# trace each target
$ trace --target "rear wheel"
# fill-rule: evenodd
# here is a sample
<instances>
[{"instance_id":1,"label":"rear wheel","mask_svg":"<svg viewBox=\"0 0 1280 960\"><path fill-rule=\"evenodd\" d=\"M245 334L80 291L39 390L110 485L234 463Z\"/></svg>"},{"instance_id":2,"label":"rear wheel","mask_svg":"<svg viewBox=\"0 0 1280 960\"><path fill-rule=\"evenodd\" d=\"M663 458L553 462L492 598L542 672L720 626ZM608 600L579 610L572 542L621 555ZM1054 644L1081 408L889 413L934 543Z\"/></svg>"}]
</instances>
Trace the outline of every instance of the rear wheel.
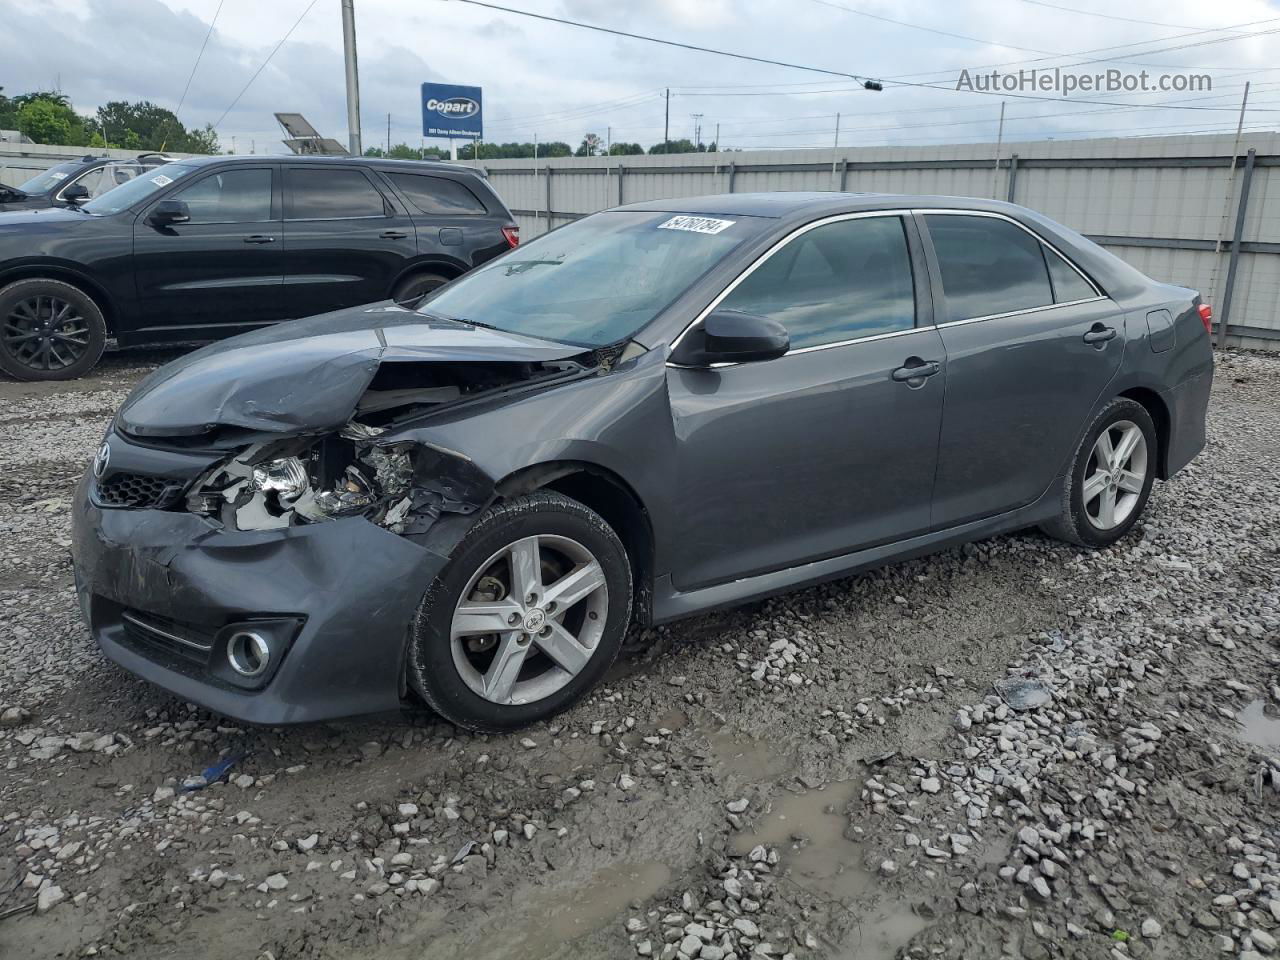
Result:
<instances>
[{"instance_id":1,"label":"rear wheel","mask_svg":"<svg viewBox=\"0 0 1280 960\"><path fill-rule=\"evenodd\" d=\"M1085 435L1069 473L1060 515L1042 528L1052 536L1085 546L1104 547L1116 542L1132 528L1145 508L1156 475L1157 437L1152 417L1141 404L1126 398L1116 398L1101 411Z\"/></svg>"},{"instance_id":2,"label":"rear wheel","mask_svg":"<svg viewBox=\"0 0 1280 960\"><path fill-rule=\"evenodd\" d=\"M102 311L94 301L79 288L59 280L32 278L15 281L0 289L0 369L18 380L67 380L83 376L96 364L105 348L107 333Z\"/></svg>"},{"instance_id":3,"label":"rear wheel","mask_svg":"<svg viewBox=\"0 0 1280 960\"><path fill-rule=\"evenodd\" d=\"M630 618L632 591L631 571L624 546L606 522L583 504L555 493L542 492L496 505L477 521L425 595L415 620L408 665L410 683L432 708L455 724L479 731L506 731L549 717L575 702L601 679L618 653Z\"/></svg>"},{"instance_id":4,"label":"rear wheel","mask_svg":"<svg viewBox=\"0 0 1280 960\"><path fill-rule=\"evenodd\" d=\"M392 298L396 303L407 308L412 309L416 307L426 295L448 282L448 278L436 273L421 273L408 277L400 282L393 293Z\"/></svg>"}]
</instances>

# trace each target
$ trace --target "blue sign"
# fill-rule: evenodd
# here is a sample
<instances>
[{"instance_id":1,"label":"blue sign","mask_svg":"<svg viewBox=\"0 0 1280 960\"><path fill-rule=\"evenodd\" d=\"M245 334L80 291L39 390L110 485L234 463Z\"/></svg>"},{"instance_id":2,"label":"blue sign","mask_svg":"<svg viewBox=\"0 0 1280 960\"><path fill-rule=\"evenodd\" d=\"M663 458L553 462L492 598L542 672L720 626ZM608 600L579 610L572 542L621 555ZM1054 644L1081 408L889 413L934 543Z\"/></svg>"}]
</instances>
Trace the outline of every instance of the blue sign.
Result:
<instances>
[{"instance_id":1,"label":"blue sign","mask_svg":"<svg viewBox=\"0 0 1280 960\"><path fill-rule=\"evenodd\" d=\"M433 83L423 83L421 89L423 137L477 139L482 137L482 100L480 87Z\"/></svg>"}]
</instances>

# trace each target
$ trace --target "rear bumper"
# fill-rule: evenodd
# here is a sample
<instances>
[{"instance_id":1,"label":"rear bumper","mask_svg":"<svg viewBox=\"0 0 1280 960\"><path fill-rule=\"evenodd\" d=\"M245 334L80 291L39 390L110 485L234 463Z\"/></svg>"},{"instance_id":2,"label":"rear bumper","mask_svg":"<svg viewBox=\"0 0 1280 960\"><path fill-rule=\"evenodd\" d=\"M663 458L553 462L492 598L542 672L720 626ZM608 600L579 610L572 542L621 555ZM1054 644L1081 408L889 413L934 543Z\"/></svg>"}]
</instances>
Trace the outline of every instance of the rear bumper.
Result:
<instances>
[{"instance_id":1,"label":"rear bumper","mask_svg":"<svg viewBox=\"0 0 1280 960\"><path fill-rule=\"evenodd\" d=\"M309 722L400 708L407 635L421 596L447 559L358 517L261 532L231 532L197 515L163 510L102 509L90 501L87 475L77 489L73 510L73 552L78 596L85 620L104 653L131 672L187 700L243 722L274 725ZM224 679L228 625L246 622L271 624L280 643L260 689L243 689ZM177 643L140 642L138 623L158 625L147 637L153 642L167 632Z\"/></svg>"},{"instance_id":2,"label":"rear bumper","mask_svg":"<svg viewBox=\"0 0 1280 960\"><path fill-rule=\"evenodd\" d=\"M1213 367L1210 363L1204 372L1185 380L1174 388L1171 394L1171 427L1165 467L1165 478L1171 477L1189 463L1206 445L1206 419L1213 379Z\"/></svg>"}]
</instances>

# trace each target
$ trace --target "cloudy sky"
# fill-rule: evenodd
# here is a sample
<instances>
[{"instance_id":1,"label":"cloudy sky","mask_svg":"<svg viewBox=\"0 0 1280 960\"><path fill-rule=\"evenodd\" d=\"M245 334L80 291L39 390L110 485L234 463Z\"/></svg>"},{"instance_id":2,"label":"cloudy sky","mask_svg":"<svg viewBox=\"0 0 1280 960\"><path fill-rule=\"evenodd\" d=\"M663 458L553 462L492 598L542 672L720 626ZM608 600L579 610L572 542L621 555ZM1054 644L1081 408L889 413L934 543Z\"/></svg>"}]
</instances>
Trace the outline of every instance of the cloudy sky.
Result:
<instances>
[{"instance_id":1,"label":"cloudy sky","mask_svg":"<svg viewBox=\"0 0 1280 960\"><path fill-rule=\"evenodd\" d=\"M692 137L697 113L708 141L719 123L721 144L741 148L831 146L837 113L841 113L841 146L986 141L995 139L1002 97L954 90L960 69L1070 66L1074 74L1107 70L1209 73L1213 90L1183 93L1072 94L1067 103L1007 97L1005 140L1233 130L1244 81L1252 81L1248 129L1280 129L1280 6L1260 0L1133 0L1122 5L1099 0L702 0L494 0L501 5L759 57L884 79L884 92L862 92L853 81L646 43L508 14L452 0L356 0L364 144L384 143L390 113L392 142L422 143L417 89L425 79L479 85L484 89L487 140L580 140L585 132L648 144L663 138L664 89L670 88L671 137ZM215 123L225 149L283 152L273 111L301 111L325 134L346 141L340 0L64 0L0 0L0 84L8 94L57 86L86 114L105 101L148 99L174 109L216 11L216 23L179 116L188 127ZM1137 102L1228 108L1217 110L1123 108ZM296 22L296 28L246 90L242 89Z\"/></svg>"}]
</instances>

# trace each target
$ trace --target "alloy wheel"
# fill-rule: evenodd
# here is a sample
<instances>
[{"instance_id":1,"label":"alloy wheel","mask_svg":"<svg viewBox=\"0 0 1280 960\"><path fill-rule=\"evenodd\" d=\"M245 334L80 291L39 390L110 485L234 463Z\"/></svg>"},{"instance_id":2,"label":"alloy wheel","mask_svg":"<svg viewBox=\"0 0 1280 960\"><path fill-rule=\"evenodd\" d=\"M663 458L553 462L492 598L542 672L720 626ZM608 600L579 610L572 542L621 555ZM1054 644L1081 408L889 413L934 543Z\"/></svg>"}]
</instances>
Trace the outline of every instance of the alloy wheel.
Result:
<instances>
[{"instance_id":1,"label":"alloy wheel","mask_svg":"<svg viewBox=\"0 0 1280 960\"><path fill-rule=\"evenodd\" d=\"M1100 530L1110 530L1124 523L1138 506L1145 486L1149 464L1148 449L1145 435L1138 425L1128 420L1121 420L1107 426L1095 441L1085 473L1082 494L1085 513L1091 525Z\"/></svg>"},{"instance_id":2,"label":"alloy wheel","mask_svg":"<svg viewBox=\"0 0 1280 960\"><path fill-rule=\"evenodd\" d=\"M72 366L83 357L89 348L91 336L88 322L75 305L59 297L50 295L35 295L19 301L11 307L4 321L3 333L0 339L6 351L19 363L33 370L56 371Z\"/></svg>"},{"instance_id":3,"label":"alloy wheel","mask_svg":"<svg viewBox=\"0 0 1280 960\"><path fill-rule=\"evenodd\" d=\"M543 699L560 690L587 667L604 632L608 613L608 594L603 566L585 546L569 538L551 534L521 538L491 556L471 576L453 613L450 631L452 659L463 681L475 694L497 704L524 704Z\"/></svg>"}]
</instances>

